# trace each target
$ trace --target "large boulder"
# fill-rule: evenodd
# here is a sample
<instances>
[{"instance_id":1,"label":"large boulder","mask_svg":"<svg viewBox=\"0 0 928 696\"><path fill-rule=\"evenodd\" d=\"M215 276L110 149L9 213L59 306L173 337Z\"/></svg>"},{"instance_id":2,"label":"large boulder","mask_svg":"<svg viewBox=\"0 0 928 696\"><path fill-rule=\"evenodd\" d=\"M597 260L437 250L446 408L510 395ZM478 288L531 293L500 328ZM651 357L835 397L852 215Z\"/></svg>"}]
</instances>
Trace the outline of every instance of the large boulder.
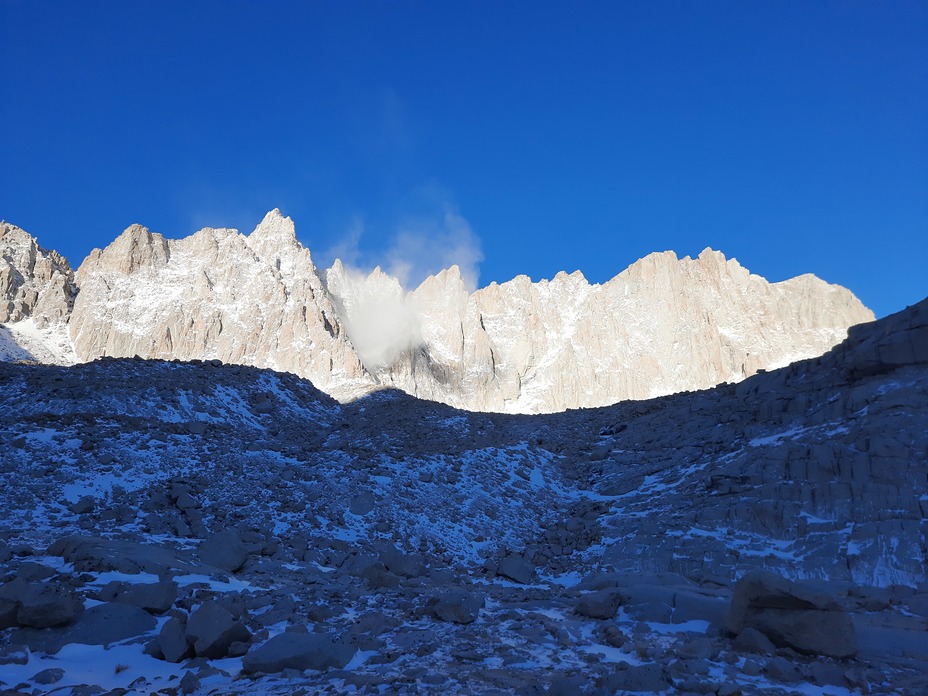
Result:
<instances>
[{"instance_id":1,"label":"large boulder","mask_svg":"<svg viewBox=\"0 0 928 696\"><path fill-rule=\"evenodd\" d=\"M605 589L582 595L577 602L576 611L582 616L595 619L610 619L614 617L622 600L621 592L617 589Z\"/></svg>"},{"instance_id":2,"label":"large boulder","mask_svg":"<svg viewBox=\"0 0 928 696\"><path fill-rule=\"evenodd\" d=\"M91 645L108 645L149 633L156 627L156 619L142 609L128 605L113 603L105 603L88 608L68 631L67 642Z\"/></svg>"},{"instance_id":3,"label":"large boulder","mask_svg":"<svg viewBox=\"0 0 928 696\"><path fill-rule=\"evenodd\" d=\"M19 608L19 602L6 598L0 597L0 630L16 626L17 624L16 616Z\"/></svg>"},{"instance_id":4,"label":"large boulder","mask_svg":"<svg viewBox=\"0 0 928 696\"><path fill-rule=\"evenodd\" d=\"M519 556L515 555L510 555L501 559L498 566L497 573L502 576L521 584L530 584L534 581L535 571L534 567L530 562Z\"/></svg>"},{"instance_id":5,"label":"large boulder","mask_svg":"<svg viewBox=\"0 0 928 696\"><path fill-rule=\"evenodd\" d=\"M434 617L442 621L461 624L468 624L476 620L485 603L485 598L481 595L474 594L461 590L451 590L430 599L428 607Z\"/></svg>"},{"instance_id":6,"label":"large boulder","mask_svg":"<svg viewBox=\"0 0 928 696\"><path fill-rule=\"evenodd\" d=\"M86 609L75 621L72 625L66 627L45 629L25 628L15 631L12 637L15 642L26 645L33 651L56 653L66 644L77 643L88 645L107 645L147 634L155 628L157 622L153 616L141 609L130 605L113 603L104 603Z\"/></svg>"},{"instance_id":7,"label":"large boulder","mask_svg":"<svg viewBox=\"0 0 928 696\"><path fill-rule=\"evenodd\" d=\"M143 583L139 584L114 581L104 586L100 591L100 596L103 601L129 604L144 609L153 613L161 614L169 610L177 599L178 589L177 584L172 581L164 581L156 583Z\"/></svg>"},{"instance_id":8,"label":"large boulder","mask_svg":"<svg viewBox=\"0 0 928 696\"><path fill-rule=\"evenodd\" d=\"M0 587L0 611L2 622L7 626L15 625L38 628L45 628L67 624L73 621L83 608L83 601L72 589L58 583L30 583L18 578Z\"/></svg>"},{"instance_id":9,"label":"large boulder","mask_svg":"<svg viewBox=\"0 0 928 696\"><path fill-rule=\"evenodd\" d=\"M647 663L622 669L605 676L600 681L600 686L604 687L609 693L622 692L633 692L656 693L665 691L672 685L662 665L655 663Z\"/></svg>"},{"instance_id":10,"label":"large boulder","mask_svg":"<svg viewBox=\"0 0 928 696\"><path fill-rule=\"evenodd\" d=\"M732 643L732 647L740 653L750 653L766 655L774 655L776 647L765 634L749 626L740 632Z\"/></svg>"},{"instance_id":11,"label":"large boulder","mask_svg":"<svg viewBox=\"0 0 928 696\"><path fill-rule=\"evenodd\" d=\"M235 572L244 566L248 559L248 550L236 531L230 530L225 530L208 536L200 545L198 549L198 554L201 560L205 563L229 572Z\"/></svg>"},{"instance_id":12,"label":"large boulder","mask_svg":"<svg viewBox=\"0 0 928 696\"><path fill-rule=\"evenodd\" d=\"M192 644L197 656L213 659L225 658L228 654L230 646L236 642L245 643L251 641L251 635L247 628L240 622L235 620L231 613L214 601L203 602L190 616L186 628L186 637L188 642Z\"/></svg>"},{"instance_id":13,"label":"large boulder","mask_svg":"<svg viewBox=\"0 0 928 696\"><path fill-rule=\"evenodd\" d=\"M803 653L847 659L857 653L857 645L854 627L849 615L834 597L806 585L790 581L768 572L752 572L740 580L735 586L726 626L733 634L739 634L747 628L752 628L767 636L776 647L788 647Z\"/></svg>"},{"instance_id":14,"label":"large boulder","mask_svg":"<svg viewBox=\"0 0 928 696\"><path fill-rule=\"evenodd\" d=\"M52 544L47 551L48 555L60 556L78 572L98 572L114 571L130 574L136 574L143 572L159 575L168 575L172 569L190 569L190 564L178 558L175 552L168 547L123 540L105 539L87 536L71 535L62 538Z\"/></svg>"},{"instance_id":15,"label":"large boulder","mask_svg":"<svg viewBox=\"0 0 928 696\"><path fill-rule=\"evenodd\" d=\"M352 646L328 634L283 633L273 637L262 645L251 650L243 659L243 671L247 673L276 673L288 669L307 670L305 669L324 670L331 668L344 668L354 656L355 650Z\"/></svg>"},{"instance_id":16,"label":"large boulder","mask_svg":"<svg viewBox=\"0 0 928 696\"><path fill-rule=\"evenodd\" d=\"M192 646L187 641L184 625L176 618L172 617L162 626L157 639L158 646L164 659L168 662L177 663L193 654Z\"/></svg>"},{"instance_id":17,"label":"large boulder","mask_svg":"<svg viewBox=\"0 0 928 696\"><path fill-rule=\"evenodd\" d=\"M378 554L378 560L391 572L397 575L409 578L422 576L426 570L424 559L416 554L405 554L390 543L377 543L374 547Z\"/></svg>"},{"instance_id":18,"label":"large boulder","mask_svg":"<svg viewBox=\"0 0 928 696\"><path fill-rule=\"evenodd\" d=\"M0 645L0 667L7 665L26 665L29 661L30 655L28 647L24 645L13 644L11 645Z\"/></svg>"}]
</instances>

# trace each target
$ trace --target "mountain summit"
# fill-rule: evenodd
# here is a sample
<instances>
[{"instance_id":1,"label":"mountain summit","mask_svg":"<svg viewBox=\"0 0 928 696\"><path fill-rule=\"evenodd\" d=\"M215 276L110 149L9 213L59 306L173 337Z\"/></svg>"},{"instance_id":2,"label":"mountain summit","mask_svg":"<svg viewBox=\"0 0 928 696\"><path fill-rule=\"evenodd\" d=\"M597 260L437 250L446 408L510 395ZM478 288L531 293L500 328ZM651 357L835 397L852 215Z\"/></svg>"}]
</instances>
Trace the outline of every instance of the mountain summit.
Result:
<instances>
[{"instance_id":1,"label":"mountain summit","mask_svg":"<svg viewBox=\"0 0 928 696\"><path fill-rule=\"evenodd\" d=\"M296 235L293 221L274 209L246 237L235 230L206 228L184 239L170 240L134 224L105 249L92 251L74 276L61 257L49 251L49 268L29 261L41 247L20 229L5 225L2 241L15 236L17 253L4 253L5 278L23 278L37 293L59 298L57 314L40 316L67 327L69 360L89 361L102 356L176 359L208 359L293 372L343 401L387 386L469 410L523 413L551 412L705 388L823 353L845 338L849 326L873 320L873 314L846 289L807 275L772 284L717 251L706 249L695 260L669 251L647 255L605 284L590 284L579 271L534 283L525 275L469 293L456 266L440 272L409 292L379 269L365 276L338 263L321 273ZM6 282L0 289L4 302L22 308L6 319L15 322L37 314L43 305L20 302L23 284ZM14 323L6 343L17 342ZM50 348L35 357L49 361ZM24 357L10 349L6 357Z\"/></svg>"}]
</instances>

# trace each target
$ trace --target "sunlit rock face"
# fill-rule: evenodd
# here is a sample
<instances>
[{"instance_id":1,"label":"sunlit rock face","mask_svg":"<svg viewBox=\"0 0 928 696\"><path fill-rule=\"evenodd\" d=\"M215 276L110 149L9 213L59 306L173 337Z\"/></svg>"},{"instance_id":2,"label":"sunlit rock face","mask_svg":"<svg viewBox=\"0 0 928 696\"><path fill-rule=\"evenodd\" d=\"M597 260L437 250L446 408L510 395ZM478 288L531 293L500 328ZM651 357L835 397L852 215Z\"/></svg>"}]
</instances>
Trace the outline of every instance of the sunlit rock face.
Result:
<instances>
[{"instance_id":1,"label":"sunlit rock face","mask_svg":"<svg viewBox=\"0 0 928 696\"><path fill-rule=\"evenodd\" d=\"M294 372L343 401L387 386L470 410L522 413L553 412L710 387L823 353L846 337L848 327L874 317L849 291L807 275L772 284L709 248L693 259L665 252L648 255L605 284L589 284L580 271L533 283L526 275L470 293L456 265L428 278L411 292L378 268L368 275L338 263L321 273L296 237L293 222L274 209L247 237L234 230L206 228L184 239L170 240L134 224L105 249L91 252L74 278L79 291L67 329L76 359L89 360L103 356L218 360ZM37 302L45 315L67 317L73 285L66 285L67 276L44 261L18 266L38 269L21 275L47 291ZM13 298L9 307L26 306Z\"/></svg>"},{"instance_id":2,"label":"sunlit rock face","mask_svg":"<svg viewBox=\"0 0 928 696\"><path fill-rule=\"evenodd\" d=\"M530 413L588 407L713 386L726 381L738 381L759 371L822 354L845 337L849 326L872 320L874 315L847 290L807 275L772 284L708 248L695 259L679 259L671 252L651 254L603 285L590 285L578 271L533 284L525 275L466 294L460 274L453 268L427 280L409 295L421 318L422 340L418 350L400 358L380 375L382 380L416 395L470 409Z\"/></svg>"},{"instance_id":3,"label":"sunlit rock face","mask_svg":"<svg viewBox=\"0 0 928 696\"><path fill-rule=\"evenodd\" d=\"M75 292L73 273L66 259L56 252L41 248L32 236L20 228L5 222L0 222L0 323L11 323L30 318L41 328L68 317Z\"/></svg>"},{"instance_id":4,"label":"sunlit rock face","mask_svg":"<svg viewBox=\"0 0 928 696\"><path fill-rule=\"evenodd\" d=\"M343 398L369 389L374 385L346 337L339 316L307 250L296 239L292 221L274 210L247 236L230 229L204 229L185 239L169 240L138 225L129 228L104 250L94 250L79 268L76 279L80 289L69 328L77 355L86 360L101 356L194 359L212 359L291 372L310 379L321 388Z\"/></svg>"}]
</instances>

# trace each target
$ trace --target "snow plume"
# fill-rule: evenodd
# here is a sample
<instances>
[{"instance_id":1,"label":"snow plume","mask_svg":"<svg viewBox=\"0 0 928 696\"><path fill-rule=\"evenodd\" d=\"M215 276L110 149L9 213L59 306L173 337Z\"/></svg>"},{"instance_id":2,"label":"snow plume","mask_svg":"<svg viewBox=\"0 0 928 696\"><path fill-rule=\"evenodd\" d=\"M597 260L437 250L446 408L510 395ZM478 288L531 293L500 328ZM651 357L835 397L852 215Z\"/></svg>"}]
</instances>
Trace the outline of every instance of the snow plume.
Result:
<instances>
[{"instance_id":1,"label":"snow plume","mask_svg":"<svg viewBox=\"0 0 928 696\"><path fill-rule=\"evenodd\" d=\"M319 256L327 265L339 261L347 268L355 269L360 273L360 241L364 231L364 223L360 217L355 217L352 221L344 238L328 249L322 252Z\"/></svg>"},{"instance_id":2,"label":"snow plume","mask_svg":"<svg viewBox=\"0 0 928 696\"><path fill-rule=\"evenodd\" d=\"M476 290L479 277L479 264L484 259L479 238L475 235L466 219L453 206L445 205L440 219L418 218L408 221L402 226L388 255L388 270L406 287L418 286L426 278L454 265L458 265L469 293Z\"/></svg>"},{"instance_id":3,"label":"snow plume","mask_svg":"<svg viewBox=\"0 0 928 696\"><path fill-rule=\"evenodd\" d=\"M326 273L327 286L338 302L348 335L364 365L369 371L375 372L394 363L404 351L412 349L421 342L421 336L419 319L407 298L407 294L397 279L382 272L379 266L368 275L356 267L347 266L336 260L335 264Z\"/></svg>"},{"instance_id":4,"label":"snow plume","mask_svg":"<svg viewBox=\"0 0 928 696\"><path fill-rule=\"evenodd\" d=\"M358 218L353 222L345 238L324 256L337 258L326 274L326 283L339 305L348 335L365 366L375 372L394 363L403 352L416 348L422 342L419 315L407 297L407 288L418 286L427 277L455 264L459 266L468 291L476 290L479 274L479 264L483 257L479 240L464 217L453 206L444 205L440 215L405 220L385 256L386 273L377 265L372 271L358 263L362 256L359 247L364 225Z\"/></svg>"}]
</instances>

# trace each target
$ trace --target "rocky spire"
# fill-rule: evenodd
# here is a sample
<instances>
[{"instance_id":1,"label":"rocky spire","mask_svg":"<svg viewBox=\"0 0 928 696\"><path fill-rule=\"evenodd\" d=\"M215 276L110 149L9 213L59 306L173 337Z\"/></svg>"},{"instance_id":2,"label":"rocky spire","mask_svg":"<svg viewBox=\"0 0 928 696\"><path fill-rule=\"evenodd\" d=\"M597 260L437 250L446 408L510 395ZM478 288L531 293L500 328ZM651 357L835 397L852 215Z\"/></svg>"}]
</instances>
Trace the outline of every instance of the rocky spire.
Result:
<instances>
[{"instance_id":1,"label":"rocky spire","mask_svg":"<svg viewBox=\"0 0 928 696\"><path fill-rule=\"evenodd\" d=\"M32 236L17 226L0 221L0 323L15 322L31 317L39 327L65 320L70 312L76 290L73 271L65 258L56 252L42 248Z\"/></svg>"}]
</instances>

